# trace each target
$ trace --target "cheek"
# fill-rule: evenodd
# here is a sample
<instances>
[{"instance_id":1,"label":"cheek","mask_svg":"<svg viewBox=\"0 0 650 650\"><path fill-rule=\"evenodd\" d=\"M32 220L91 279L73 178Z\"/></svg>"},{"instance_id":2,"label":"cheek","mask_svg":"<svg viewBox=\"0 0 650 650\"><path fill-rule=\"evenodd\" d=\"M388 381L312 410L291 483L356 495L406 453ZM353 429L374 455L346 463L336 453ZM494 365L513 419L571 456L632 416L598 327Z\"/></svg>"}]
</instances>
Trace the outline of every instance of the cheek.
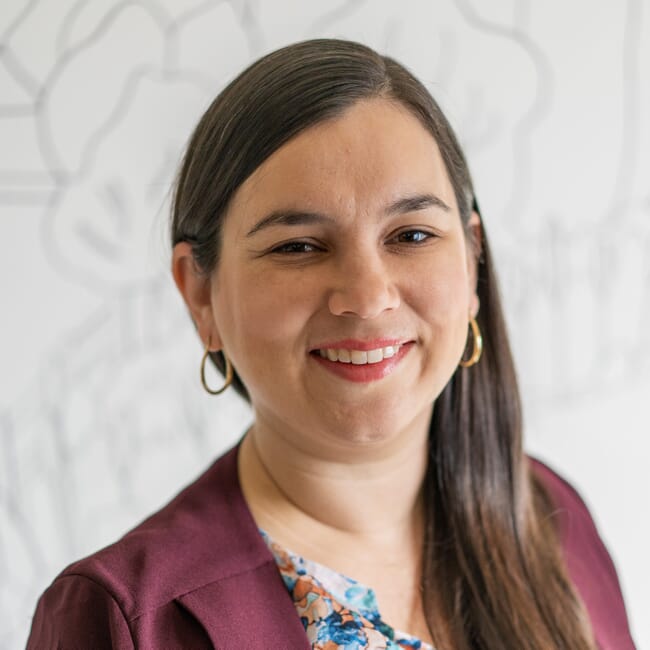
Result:
<instances>
[{"instance_id":1,"label":"cheek","mask_svg":"<svg viewBox=\"0 0 650 650\"><path fill-rule=\"evenodd\" d=\"M420 280L415 280L408 286L409 301L424 323L422 338L429 355L436 358L444 367L455 365L463 351L467 334L471 296L469 290L469 280L466 269L457 259L452 258L447 260L441 260L432 267L425 278L419 275Z\"/></svg>"},{"instance_id":2,"label":"cheek","mask_svg":"<svg viewBox=\"0 0 650 650\"><path fill-rule=\"evenodd\" d=\"M218 290L215 295L215 316L225 347L231 351L232 358L242 375L264 372L277 362L281 363L290 348L305 347L300 335L313 308L310 302L310 294L301 282L287 282L280 274L272 275L248 272L236 274L224 273L221 284L224 290Z\"/></svg>"},{"instance_id":3,"label":"cheek","mask_svg":"<svg viewBox=\"0 0 650 650\"><path fill-rule=\"evenodd\" d=\"M469 277L462 258L452 255L437 257L424 272L412 273L407 289L412 301L419 303L419 310L426 313L428 322L444 325L455 319L467 320L470 306Z\"/></svg>"}]
</instances>

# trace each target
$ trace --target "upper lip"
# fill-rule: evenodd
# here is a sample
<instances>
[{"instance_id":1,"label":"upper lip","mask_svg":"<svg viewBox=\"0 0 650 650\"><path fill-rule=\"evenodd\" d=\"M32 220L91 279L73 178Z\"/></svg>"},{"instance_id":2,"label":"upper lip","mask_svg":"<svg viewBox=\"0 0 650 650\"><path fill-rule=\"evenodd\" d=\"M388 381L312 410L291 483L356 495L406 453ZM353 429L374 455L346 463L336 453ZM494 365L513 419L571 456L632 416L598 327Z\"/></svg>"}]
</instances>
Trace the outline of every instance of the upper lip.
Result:
<instances>
[{"instance_id":1,"label":"upper lip","mask_svg":"<svg viewBox=\"0 0 650 650\"><path fill-rule=\"evenodd\" d=\"M368 339L364 340L351 338L333 341L328 341L317 345L313 350L330 349L345 349L363 351L368 351L390 346L396 346L407 342L407 339L401 338L393 338L388 337L384 338Z\"/></svg>"}]
</instances>

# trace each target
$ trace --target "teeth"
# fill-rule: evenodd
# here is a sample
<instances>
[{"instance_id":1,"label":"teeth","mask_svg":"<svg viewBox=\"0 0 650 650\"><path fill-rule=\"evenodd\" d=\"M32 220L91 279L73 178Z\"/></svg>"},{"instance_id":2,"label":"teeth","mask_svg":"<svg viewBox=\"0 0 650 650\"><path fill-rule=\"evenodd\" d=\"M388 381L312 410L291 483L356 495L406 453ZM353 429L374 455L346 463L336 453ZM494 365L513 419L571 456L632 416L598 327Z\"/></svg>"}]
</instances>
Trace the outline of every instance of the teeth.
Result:
<instances>
[{"instance_id":1,"label":"teeth","mask_svg":"<svg viewBox=\"0 0 650 650\"><path fill-rule=\"evenodd\" d=\"M383 349L378 349L374 350L367 351L367 363L371 364L380 362L384 359ZM392 351L392 346L391 349Z\"/></svg>"},{"instance_id":2,"label":"teeth","mask_svg":"<svg viewBox=\"0 0 650 650\"><path fill-rule=\"evenodd\" d=\"M397 349L398 346L392 347L394 346L389 346L384 348L383 349L383 356L384 358L388 358L392 357L396 353Z\"/></svg>"},{"instance_id":3,"label":"teeth","mask_svg":"<svg viewBox=\"0 0 650 650\"><path fill-rule=\"evenodd\" d=\"M319 350L319 355L332 361L337 361L343 363L351 363L355 365L361 365L378 363L385 359L393 357L397 352L400 346L389 346L367 351L328 348Z\"/></svg>"},{"instance_id":4,"label":"teeth","mask_svg":"<svg viewBox=\"0 0 650 650\"><path fill-rule=\"evenodd\" d=\"M339 362L348 363L352 362L351 361L351 354L349 350L343 349L341 349L337 351L337 357Z\"/></svg>"}]
</instances>

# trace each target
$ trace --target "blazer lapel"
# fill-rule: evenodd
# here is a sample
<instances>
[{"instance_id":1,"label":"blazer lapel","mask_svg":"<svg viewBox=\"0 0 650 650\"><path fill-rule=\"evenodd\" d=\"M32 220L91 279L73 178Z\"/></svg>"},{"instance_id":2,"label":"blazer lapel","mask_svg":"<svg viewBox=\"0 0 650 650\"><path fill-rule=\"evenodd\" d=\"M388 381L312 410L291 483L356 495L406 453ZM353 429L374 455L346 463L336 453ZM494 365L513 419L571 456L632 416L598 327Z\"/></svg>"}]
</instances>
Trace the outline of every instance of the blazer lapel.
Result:
<instances>
[{"instance_id":1,"label":"blazer lapel","mask_svg":"<svg viewBox=\"0 0 650 650\"><path fill-rule=\"evenodd\" d=\"M195 617L205 629L215 648L219 650L288 650L310 650L311 646L290 596L277 569L276 563L272 560L254 568L210 583L176 598L177 602Z\"/></svg>"}]
</instances>

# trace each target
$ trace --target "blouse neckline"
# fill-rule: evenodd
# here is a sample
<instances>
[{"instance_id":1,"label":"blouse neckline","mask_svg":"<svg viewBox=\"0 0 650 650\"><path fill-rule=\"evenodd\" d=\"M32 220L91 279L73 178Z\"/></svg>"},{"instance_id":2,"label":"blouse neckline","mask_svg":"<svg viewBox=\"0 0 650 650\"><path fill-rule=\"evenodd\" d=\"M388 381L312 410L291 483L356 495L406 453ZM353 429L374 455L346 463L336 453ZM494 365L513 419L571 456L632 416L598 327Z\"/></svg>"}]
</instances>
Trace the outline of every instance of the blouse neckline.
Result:
<instances>
[{"instance_id":1,"label":"blouse neckline","mask_svg":"<svg viewBox=\"0 0 650 650\"><path fill-rule=\"evenodd\" d=\"M434 650L432 646L412 635L395 629L382 619L374 590L359 582L326 566L303 557L283 547L273 540L263 529L259 530L273 556L283 580L290 594L313 648L356 650L373 650L383 648L394 650Z\"/></svg>"}]
</instances>

